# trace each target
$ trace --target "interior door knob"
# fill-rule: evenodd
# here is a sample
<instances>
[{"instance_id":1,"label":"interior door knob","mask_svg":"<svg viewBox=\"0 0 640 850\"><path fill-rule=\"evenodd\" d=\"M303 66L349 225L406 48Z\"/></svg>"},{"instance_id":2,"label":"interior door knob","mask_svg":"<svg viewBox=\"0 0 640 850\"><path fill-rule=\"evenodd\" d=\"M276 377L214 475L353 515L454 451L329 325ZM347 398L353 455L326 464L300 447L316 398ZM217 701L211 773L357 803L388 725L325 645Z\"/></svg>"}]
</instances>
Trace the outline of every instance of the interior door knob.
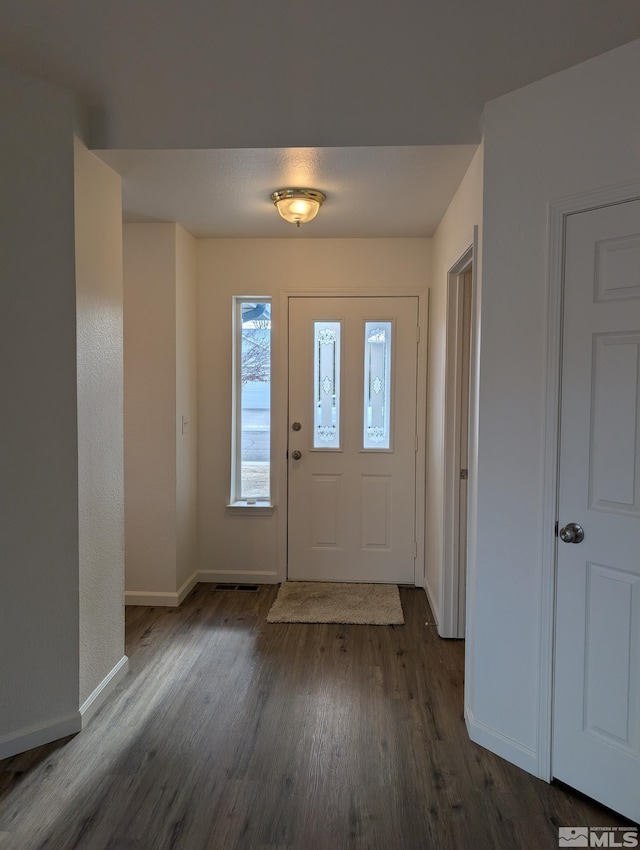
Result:
<instances>
[{"instance_id":1,"label":"interior door knob","mask_svg":"<svg viewBox=\"0 0 640 850\"><path fill-rule=\"evenodd\" d=\"M302 453L298 450L294 450L292 453L292 457L294 460L298 460L302 457Z\"/></svg>"},{"instance_id":2,"label":"interior door knob","mask_svg":"<svg viewBox=\"0 0 640 850\"><path fill-rule=\"evenodd\" d=\"M560 529L559 534L560 539L565 543L571 543L578 544L584 540L584 531L582 527L575 523L570 523Z\"/></svg>"}]
</instances>

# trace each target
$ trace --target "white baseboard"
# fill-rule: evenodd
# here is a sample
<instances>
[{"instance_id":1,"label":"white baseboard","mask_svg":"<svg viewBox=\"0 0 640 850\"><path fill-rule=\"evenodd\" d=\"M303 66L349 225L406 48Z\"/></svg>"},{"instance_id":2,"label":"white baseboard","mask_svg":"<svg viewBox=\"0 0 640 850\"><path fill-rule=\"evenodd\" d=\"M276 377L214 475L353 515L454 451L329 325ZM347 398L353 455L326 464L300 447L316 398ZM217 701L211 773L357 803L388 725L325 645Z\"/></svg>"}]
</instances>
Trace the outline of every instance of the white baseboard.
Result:
<instances>
[{"instance_id":1,"label":"white baseboard","mask_svg":"<svg viewBox=\"0 0 640 850\"><path fill-rule=\"evenodd\" d=\"M177 607L179 604L177 592L141 591L125 591L125 605L134 606L173 607Z\"/></svg>"},{"instance_id":2,"label":"white baseboard","mask_svg":"<svg viewBox=\"0 0 640 850\"><path fill-rule=\"evenodd\" d=\"M196 570L183 584L177 591L178 605L180 605L198 583L199 581L199 574Z\"/></svg>"},{"instance_id":3,"label":"white baseboard","mask_svg":"<svg viewBox=\"0 0 640 850\"><path fill-rule=\"evenodd\" d=\"M82 723L80 712L76 711L65 716L20 730L0 738L0 759L4 759L81 731Z\"/></svg>"},{"instance_id":4,"label":"white baseboard","mask_svg":"<svg viewBox=\"0 0 640 850\"><path fill-rule=\"evenodd\" d=\"M434 620L436 626L439 626L438 611L428 585L425 580L424 588Z\"/></svg>"},{"instance_id":5,"label":"white baseboard","mask_svg":"<svg viewBox=\"0 0 640 850\"><path fill-rule=\"evenodd\" d=\"M279 579L277 571L230 571L208 570L201 570L198 574L198 581L204 583L218 583L251 584L273 584L278 583Z\"/></svg>"},{"instance_id":6,"label":"white baseboard","mask_svg":"<svg viewBox=\"0 0 640 850\"><path fill-rule=\"evenodd\" d=\"M196 570L183 584L177 591L125 591L125 605L136 606L171 607L178 607L199 581L199 574Z\"/></svg>"},{"instance_id":7,"label":"white baseboard","mask_svg":"<svg viewBox=\"0 0 640 850\"><path fill-rule=\"evenodd\" d=\"M119 661L85 701L80 708L81 724L81 728L85 728L88 723L102 705L109 695L128 673L129 665L129 661L127 656L123 656Z\"/></svg>"},{"instance_id":8,"label":"white baseboard","mask_svg":"<svg viewBox=\"0 0 640 850\"><path fill-rule=\"evenodd\" d=\"M131 606L178 607L198 583L268 584L278 583L279 579L276 571L230 571L204 570L193 573L176 592L152 591L125 591L125 604Z\"/></svg>"},{"instance_id":9,"label":"white baseboard","mask_svg":"<svg viewBox=\"0 0 640 850\"><path fill-rule=\"evenodd\" d=\"M492 728L476 720L468 706L465 706L465 720L469 736L471 740L531 774L538 777L538 755L536 751L527 747Z\"/></svg>"}]
</instances>

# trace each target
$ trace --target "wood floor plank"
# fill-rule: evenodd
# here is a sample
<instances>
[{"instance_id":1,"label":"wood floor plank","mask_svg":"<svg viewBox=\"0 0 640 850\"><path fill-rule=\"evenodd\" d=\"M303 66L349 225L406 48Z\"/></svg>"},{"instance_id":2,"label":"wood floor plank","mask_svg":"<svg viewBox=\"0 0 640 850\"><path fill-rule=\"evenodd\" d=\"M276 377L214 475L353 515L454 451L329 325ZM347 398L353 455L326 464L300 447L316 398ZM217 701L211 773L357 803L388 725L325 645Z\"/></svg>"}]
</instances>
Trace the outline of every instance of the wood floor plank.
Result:
<instances>
[{"instance_id":1,"label":"wood floor plank","mask_svg":"<svg viewBox=\"0 0 640 850\"><path fill-rule=\"evenodd\" d=\"M468 741L463 716L464 643L438 638L423 590L401 588L406 625L398 627L265 623L277 588L265 585L257 593L216 592L212 585L200 585L178 609L132 608L127 610L127 646L131 672L82 734L0 762L0 847L4 850L312 850L557 850L559 825L623 826L623 819L568 790L541 782Z\"/></svg>"}]
</instances>

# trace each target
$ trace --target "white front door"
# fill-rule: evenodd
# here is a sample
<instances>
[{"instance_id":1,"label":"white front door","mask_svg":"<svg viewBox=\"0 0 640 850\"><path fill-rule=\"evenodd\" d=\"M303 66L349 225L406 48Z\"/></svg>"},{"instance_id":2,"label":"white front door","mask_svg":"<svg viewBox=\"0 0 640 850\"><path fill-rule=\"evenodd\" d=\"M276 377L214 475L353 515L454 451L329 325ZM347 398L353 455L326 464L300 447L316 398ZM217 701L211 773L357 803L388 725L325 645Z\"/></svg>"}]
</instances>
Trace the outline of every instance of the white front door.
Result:
<instances>
[{"instance_id":1,"label":"white front door","mask_svg":"<svg viewBox=\"0 0 640 850\"><path fill-rule=\"evenodd\" d=\"M631 201L571 215L567 218L566 240L560 462L559 528L575 523L584 529L584 541L571 543L571 526L558 538L553 757L554 776L633 820L640 820L640 201Z\"/></svg>"},{"instance_id":2,"label":"white front door","mask_svg":"<svg viewBox=\"0 0 640 850\"><path fill-rule=\"evenodd\" d=\"M414 569L416 553L415 524L416 393L418 297L296 297L289 300L288 579L415 583Z\"/></svg>"}]
</instances>

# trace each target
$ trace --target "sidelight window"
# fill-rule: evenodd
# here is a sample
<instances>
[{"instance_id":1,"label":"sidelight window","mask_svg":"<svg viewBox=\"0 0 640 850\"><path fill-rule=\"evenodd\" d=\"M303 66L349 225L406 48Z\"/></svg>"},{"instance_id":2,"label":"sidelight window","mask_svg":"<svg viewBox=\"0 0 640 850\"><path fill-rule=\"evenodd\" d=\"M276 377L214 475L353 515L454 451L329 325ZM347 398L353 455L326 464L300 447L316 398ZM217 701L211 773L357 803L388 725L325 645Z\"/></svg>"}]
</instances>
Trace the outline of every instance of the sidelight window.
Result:
<instances>
[{"instance_id":1,"label":"sidelight window","mask_svg":"<svg viewBox=\"0 0 640 850\"><path fill-rule=\"evenodd\" d=\"M271 382L271 299L234 298L234 407L231 503L245 502L249 505L270 502Z\"/></svg>"}]
</instances>

